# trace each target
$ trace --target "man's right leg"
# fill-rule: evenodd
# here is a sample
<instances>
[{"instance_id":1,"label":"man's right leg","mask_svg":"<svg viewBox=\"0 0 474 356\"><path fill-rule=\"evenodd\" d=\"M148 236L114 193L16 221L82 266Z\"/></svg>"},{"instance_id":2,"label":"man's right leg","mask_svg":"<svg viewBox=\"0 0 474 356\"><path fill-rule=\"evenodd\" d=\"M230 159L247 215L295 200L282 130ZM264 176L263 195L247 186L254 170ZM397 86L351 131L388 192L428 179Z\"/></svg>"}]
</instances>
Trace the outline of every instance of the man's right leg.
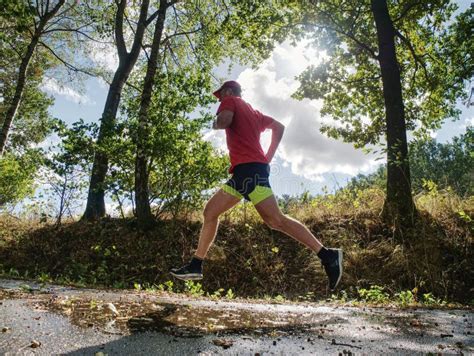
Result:
<instances>
[{"instance_id":1,"label":"man's right leg","mask_svg":"<svg viewBox=\"0 0 474 356\"><path fill-rule=\"evenodd\" d=\"M238 192L226 185L212 196L206 205L203 213L204 217L203 225L201 230L197 249L193 258L189 264L177 269L173 269L169 272L176 278L184 280L195 280L202 279L202 261L206 256L209 249L213 242L216 235L218 224L218 220L219 216L237 204L242 198Z\"/></svg>"},{"instance_id":2,"label":"man's right leg","mask_svg":"<svg viewBox=\"0 0 474 356\"><path fill-rule=\"evenodd\" d=\"M204 220L200 235L197 249L195 253L195 256L202 260L206 257L208 251L213 242L216 235L218 224L218 219L220 215L235 206L242 199L225 191L224 188L215 193L208 202L205 207L203 214Z\"/></svg>"}]
</instances>

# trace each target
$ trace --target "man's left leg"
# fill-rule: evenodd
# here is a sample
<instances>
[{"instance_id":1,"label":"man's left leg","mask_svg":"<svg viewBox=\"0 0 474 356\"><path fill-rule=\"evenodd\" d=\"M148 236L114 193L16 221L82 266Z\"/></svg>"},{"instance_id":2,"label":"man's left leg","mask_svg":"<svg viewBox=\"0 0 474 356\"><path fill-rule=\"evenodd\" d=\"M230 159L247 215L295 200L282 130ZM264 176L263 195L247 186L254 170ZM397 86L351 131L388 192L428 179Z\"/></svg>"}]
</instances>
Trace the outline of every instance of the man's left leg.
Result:
<instances>
[{"instance_id":1,"label":"man's left leg","mask_svg":"<svg viewBox=\"0 0 474 356\"><path fill-rule=\"evenodd\" d=\"M203 214L204 219L202 228L201 230L197 249L190 263L180 268L174 268L169 272L176 278L184 280L198 280L202 279L202 263L206 256L215 238L217 230L219 216L237 204L241 200L242 196L236 191L228 185L224 185L220 190L216 192L206 204Z\"/></svg>"},{"instance_id":2,"label":"man's left leg","mask_svg":"<svg viewBox=\"0 0 474 356\"><path fill-rule=\"evenodd\" d=\"M255 208L268 226L273 229L283 232L303 244L310 249L316 252L318 256L321 260L329 279L329 289L334 290L340 281L342 274L342 249L327 249L322 244L303 224L298 221L283 214L280 209L274 195L272 195L255 204Z\"/></svg>"}]
</instances>

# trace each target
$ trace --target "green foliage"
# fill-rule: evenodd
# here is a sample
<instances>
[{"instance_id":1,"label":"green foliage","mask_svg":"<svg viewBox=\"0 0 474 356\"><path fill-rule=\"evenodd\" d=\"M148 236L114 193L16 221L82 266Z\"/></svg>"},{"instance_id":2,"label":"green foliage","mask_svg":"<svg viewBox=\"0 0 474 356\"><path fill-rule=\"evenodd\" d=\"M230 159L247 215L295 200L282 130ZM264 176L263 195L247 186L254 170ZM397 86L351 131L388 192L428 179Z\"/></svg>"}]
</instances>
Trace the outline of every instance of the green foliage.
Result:
<instances>
[{"instance_id":1,"label":"green foliage","mask_svg":"<svg viewBox=\"0 0 474 356\"><path fill-rule=\"evenodd\" d=\"M392 295L384 291L384 287L374 285L369 288L371 289L357 289L357 293L356 298L351 297L351 294L344 290L341 291L336 294L331 294L331 301L338 303L349 303L352 305L360 305L361 301L370 303L391 305L395 304L398 306L403 308L416 306L439 307L447 306L447 302L434 296L432 292L424 293L420 296L418 296L419 289L416 287L411 290L402 290L399 292Z\"/></svg>"},{"instance_id":2,"label":"green foliage","mask_svg":"<svg viewBox=\"0 0 474 356\"><path fill-rule=\"evenodd\" d=\"M200 297L198 296L203 296L205 293L203 289L202 288L202 284L198 282L196 282L189 280L190 281L185 281L185 291L193 296Z\"/></svg>"},{"instance_id":3,"label":"green foliage","mask_svg":"<svg viewBox=\"0 0 474 356\"><path fill-rule=\"evenodd\" d=\"M472 218L467 214L466 213L465 211L461 210L459 212L458 210L458 215L461 219L467 223L471 223L472 222Z\"/></svg>"},{"instance_id":4,"label":"green foliage","mask_svg":"<svg viewBox=\"0 0 474 356\"><path fill-rule=\"evenodd\" d=\"M159 284L158 286L158 290L163 291L173 292L173 289L174 285L173 281L172 281L169 280L162 284Z\"/></svg>"},{"instance_id":5,"label":"green foliage","mask_svg":"<svg viewBox=\"0 0 474 356\"><path fill-rule=\"evenodd\" d=\"M474 131L472 127L468 127L465 133L457 137L453 137L452 142L442 143L438 143L433 139L417 139L410 143L409 151L412 187L415 195L425 191L434 194L443 189L451 189L461 196L469 196L474 194L474 187L472 183L474 175L474 160L472 156L474 149ZM348 190L354 192L360 190L364 190L371 187L377 187L384 190L386 186L386 166L382 165L374 173L366 175L360 174L353 178L351 180L343 190Z\"/></svg>"},{"instance_id":6,"label":"green foliage","mask_svg":"<svg viewBox=\"0 0 474 356\"><path fill-rule=\"evenodd\" d=\"M217 299L221 297L223 292L226 290L224 288L220 288L218 289L208 296L214 299Z\"/></svg>"},{"instance_id":7,"label":"green foliage","mask_svg":"<svg viewBox=\"0 0 474 356\"><path fill-rule=\"evenodd\" d=\"M53 280L49 274L44 272L41 272L36 278L39 282L44 283L48 283L53 281Z\"/></svg>"},{"instance_id":8,"label":"green foliage","mask_svg":"<svg viewBox=\"0 0 474 356\"><path fill-rule=\"evenodd\" d=\"M440 298L436 298L431 292L427 293L422 294L422 298L421 300L422 304L429 306L442 306L446 305L446 301L441 300Z\"/></svg>"},{"instance_id":9,"label":"green foliage","mask_svg":"<svg viewBox=\"0 0 474 356\"><path fill-rule=\"evenodd\" d=\"M302 22L306 24L304 36L311 40L320 49L325 51L326 56L322 56L320 65L309 67L299 78L301 85L295 97L300 98L323 99L321 114L337 121L336 125L323 125L321 130L331 137L354 143L358 147L378 143L385 133L385 110L379 63L377 59L377 49L372 45L378 41L369 1L348 3L340 0L317 2L314 6L301 8ZM446 118L457 118L460 112L454 107L457 99L466 97L463 80L469 80L474 73L472 57L473 40L472 35L472 7L458 18L451 26L447 26L456 6L446 0L439 0L435 2L411 4L407 1L389 2L389 11L395 25L397 58L400 68L407 129L423 133L431 129L437 129Z\"/></svg>"},{"instance_id":10,"label":"green foliage","mask_svg":"<svg viewBox=\"0 0 474 356\"><path fill-rule=\"evenodd\" d=\"M48 110L53 104L53 98L43 92L39 89L41 85L40 80L31 78L24 90L23 98L12 125L7 147L8 151L13 152L21 152L35 144L38 144L45 140L48 135L53 131L54 121Z\"/></svg>"},{"instance_id":11,"label":"green foliage","mask_svg":"<svg viewBox=\"0 0 474 356\"><path fill-rule=\"evenodd\" d=\"M417 193L426 188L430 190L428 181L432 182L440 189L445 189L449 186L461 196L474 195L473 177L474 179L474 160L472 156L474 149L474 127L468 127L465 133L458 137L454 137L452 141L444 144L438 143L433 139L421 140L416 140L410 144L410 157L412 180L412 188Z\"/></svg>"},{"instance_id":12,"label":"green foliage","mask_svg":"<svg viewBox=\"0 0 474 356\"><path fill-rule=\"evenodd\" d=\"M0 14L2 15L1 19L5 21L10 17L15 19L16 23L15 30L19 32L26 31L25 25L27 25L34 15L34 7L29 4L31 3L24 1L18 1L0 0ZM2 35L5 35L4 31L2 31Z\"/></svg>"},{"instance_id":13,"label":"green foliage","mask_svg":"<svg viewBox=\"0 0 474 356\"><path fill-rule=\"evenodd\" d=\"M285 301L285 297L281 295L278 295L273 299L277 302L281 303Z\"/></svg>"},{"instance_id":14,"label":"green foliage","mask_svg":"<svg viewBox=\"0 0 474 356\"><path fill-rule=\"evenodd\" d=\"M55 17L51 20L55 25L48 27L49 33L41 33L41 44L36 46L25 73L26 79L21 95L21 100L11 127L6 149L11 152L21 152L32 145L42 142L51 132L54 122L48 110L54 101L52 97L46 94L43 90L48 87L48 82L59 84L65 75L58 68L64 64L55 57L60 54L63 59L69 59L64 54L69 54L70 59L78 52L73 50L67 40L73 37L73 31L53 31L68 26L74 17L66 15L71 9L71 5L59 12L62 14L59 18ZM48 6L50 11L53 6L51 2L46 2L42 0L35 3L24 1L1 1L0 6L0 24L2 28L0 36L0 96L0 112L3 117L13 100L19 81L19 70L28 50L28 46L32 43L32 37L40 21L37 14L43 13ZM55 50L54 56L46 46ZM76 49L81 41L75 41ZM71 78L66 78L71 85Z\"/></svg>"},{"instance_id":15,"label":"green foliage","mask_svg":"<svg viewBox=\"0 0 474 356\"><path fill-rule=\"evenodd\" d=\"M248 1L230 1L219 16L225 16L222 25L218 30L229 44L231 51L228 53L238 58L245 63L254 63L268 56L274 48L275 42L281 42L288 37L289 34L297 32L297 28L292 25L298 22L298 16L294 2L279 2L277 6L268 2Z\"/></svg>"},{"instance_id":16,"label":"green foliage","mask_svg":"<svg viewBox=\"0 0 474 356\"><path fill-rule=\"evenodd\" d=\"M7 154L1 157L0 158L0 207L18 202L30 195L34 192L35 184L34 180L37 170L42 159L41 154L35 150L30 150L18 158L12 154Z\"/></svg>"},{"instance_id":17,"label":"green foliage","mask_svg":"<svg viewBox=\"0 0 474 356\"><path fill-rule=\"evenodd\" d=\"M20 290L23 290L21 291L29 293L33 292L34 289L30 286L27 284L22 284L19 286Z\"/></svg>"},{"instance_id":18,"label":"green foliage","mask_svg":"<svg viewBox=\"0 0 474 356\"><path fill-rule=\"evenodd\" d=\"M227 293L226 294L226 298L229 299L234 299L235 297L235 295L232 289L228 289Z\"/></svg>"},{"instance_id":19,"label":"green foliage","mask_svg":"<svg viewBox=\"0 0 474 356\"><path fill-rule=\"evenodd\" d=\"M50 96L41 91L43 76L44 71L48 68L48 64L44 63L41 59L34 58L29 66L28 77L23 93L21 102L11 128L6 148L10 152L22 152L27 149L33 144L37 144L43 141L52 130L53 120L47 109L55 102ZM15 41L17 46L21 46L22 38L5 38L0 40L0 66L2 70L0 74L0 111L2 119L0 123L3 124L3 116L7 109L13 97L15 91L17 79L17 73L20 62L19 54L11 49L9 41Z\"/></svg>"},{"instance_id":20,"label":"green foliage","mask_svg":"<svg viewBox=\"0 0 474 356\"><path fill-rule=\"evenodd\" d=\"M45 161L45 166L48 170L43 173L43 178L49 188L49 193L52 199L58 201L55 206L56 212L56 223L60 223L63 216L67 211L71 216L75 210L87 184L90 168L89 166L93 156L93 138L97 130L97 124L85 124L82 119L77 122L73 123L71 128L68 128L66 124L60 120L55 120L54 131L60 140L59 144L48 148L49 152Z\"/></svg>"},{"instance_id":21,"label":"green foliage","mask_svg":"<svg viewBox=\"0 0 474 356\"><path fill-rule=\"evenodd\" d=\"M384 291L385 288L381 286L375 285L373 285L368 289L363 288L357 289L359 297L363 300L367 302L379 304L380 303L384 303L388 301L389 299L389 294Z\"/></svg>"},{"instance_id":22,"label":"green foliage","mask_svg":"<svg viewBox=\"0 0 474 356\"><path fill-rule=\"evenodd\" d=\"M189 113L199 106L206 106L213 100L209 94L210 90L208 76L192 66L180 70L172 75L161 74L157 75L152 101L149 111L150 137L147 149L149 153L149 179L150 199L158 216L166 212L176 214L201 205L203 199L202 192L214 187L226 176L227 159L216 154L211 144L202 138L202 131L212 119L211 115L202 112L200 117L191 118ZM119 125L121 131L120 140L108 143L112 164L109 186L116 201L133 200L134 176L134 143L137 130L139 97L130 93L125 106L126 120Z\"/></svg>"},{"instance_id":23,"label":"green foliage","mask_svg":"<svg viewBox=\"0 0 474 356\"><path fill-rule=\"evenodd\" d=\"M415 295L412 291L408 290L406 291L400 291L402 292L396 294L395 296L400 304L401 306L405 307L415 303L416 301Z\"/></svg>"}]
</instances>

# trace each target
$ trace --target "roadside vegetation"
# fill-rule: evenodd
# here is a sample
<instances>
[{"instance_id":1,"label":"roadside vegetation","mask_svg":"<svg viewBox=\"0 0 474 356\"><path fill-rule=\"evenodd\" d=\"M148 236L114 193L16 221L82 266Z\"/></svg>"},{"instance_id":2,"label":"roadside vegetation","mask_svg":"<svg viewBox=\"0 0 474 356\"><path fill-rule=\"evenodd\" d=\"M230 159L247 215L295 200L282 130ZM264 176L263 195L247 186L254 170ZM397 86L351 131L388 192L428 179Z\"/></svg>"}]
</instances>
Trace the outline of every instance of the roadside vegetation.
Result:
<instances>
[{"instance_id":1,"label":"roadside vegetation","mask_svg":"<svg viewBox=\"0 0 474 356\"><path fill-rule=\"evenodd\" d=\"M379 214L383 204L384 192L375 186L363 189L347 187L331 194L312 197L307 194L294 198L281 199L280 204L284 212L301 220L328 246L341 246L345 251L345 272L340 291L332 296L327 294L325 277L317 257L291 239L265 226L251 204L240 204L223 217L217 239L204 266L205 279L200 283L171 280L168 269L189 259L196 244L200 227L199 214L189 214L185 217L163 218L152 230L140 231L134 218L116 219L108 218L95 223L81 221L64 223L60 225L21 220L7 215L1 216L0 251L0 271L4 277L33 278L40 281L85 286L99 286L188 293L195 296L264 298L276 301L313 301L330 298L344 302L353 301L384 304L442 306L452 302L471 304L474 284L474 250L472 233L473 197L461 198L451 189L439 189L432 180L415 198L420 213L415 227L401 242L393 238L391 228L380 220Z\"/></svg>"}]
</instances>

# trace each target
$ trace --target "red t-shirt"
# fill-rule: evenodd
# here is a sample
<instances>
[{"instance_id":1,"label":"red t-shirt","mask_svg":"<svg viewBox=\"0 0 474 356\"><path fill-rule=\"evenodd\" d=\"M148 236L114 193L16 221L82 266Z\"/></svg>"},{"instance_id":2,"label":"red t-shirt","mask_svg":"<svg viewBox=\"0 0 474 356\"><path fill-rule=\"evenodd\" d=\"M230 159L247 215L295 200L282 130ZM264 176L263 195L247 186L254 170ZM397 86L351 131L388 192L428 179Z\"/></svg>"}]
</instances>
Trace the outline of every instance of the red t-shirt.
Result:
<instances>
[{"instance_id":1,"label":"red t-shirt","mask_svg":"<svg viewBox=\"0 0 474 356\"><path fill-rule=\"evenodd\" d=\"M239 164L253 162L268 163L260 143L260 134L269 126L274 122L274 119L255 110L247 103L239 97L233 96L228 96L223 99L217 111L218 115L221 111L228 110L234 113L231 125L225 129L226 133L226 139L230 157L231 165L229 172L232 173L235 166Z\"/></svg>"}]
</instances>

